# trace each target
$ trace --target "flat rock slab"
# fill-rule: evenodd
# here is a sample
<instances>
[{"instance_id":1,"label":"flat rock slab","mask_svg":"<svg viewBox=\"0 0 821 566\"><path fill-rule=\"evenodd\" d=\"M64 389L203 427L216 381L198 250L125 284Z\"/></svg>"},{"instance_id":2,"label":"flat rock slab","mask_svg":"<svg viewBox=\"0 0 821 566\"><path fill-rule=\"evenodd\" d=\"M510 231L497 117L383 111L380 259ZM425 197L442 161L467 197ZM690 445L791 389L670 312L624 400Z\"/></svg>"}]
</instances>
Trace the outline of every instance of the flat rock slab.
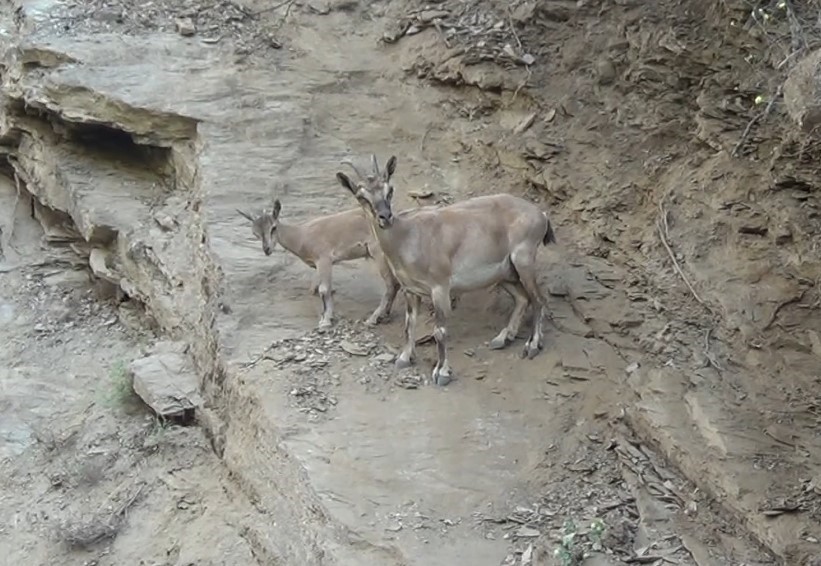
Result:
<instances>
[{"instance_id":1,"label":"flat rock slab","mask_svg":"<svg viewBox=\"0 0 821 566\"><path fill-rule=\"evenodd\" d=\"M162 418L189 421L193 418L195 410L203 405L203 400L199 393L199 381L184 353L184 349L177 344L165 342L159 344L150 355L132 362L128 368L133 380L133 389L154 412Z\"/></svg>"}]
</instances>

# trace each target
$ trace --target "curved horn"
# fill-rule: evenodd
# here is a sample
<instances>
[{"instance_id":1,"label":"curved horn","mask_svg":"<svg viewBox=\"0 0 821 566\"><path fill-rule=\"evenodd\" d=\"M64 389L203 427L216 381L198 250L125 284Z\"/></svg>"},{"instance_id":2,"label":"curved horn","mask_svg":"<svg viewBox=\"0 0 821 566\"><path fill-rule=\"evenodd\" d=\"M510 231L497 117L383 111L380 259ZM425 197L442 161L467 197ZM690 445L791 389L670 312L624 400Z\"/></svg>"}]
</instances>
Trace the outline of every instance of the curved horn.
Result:
<instances>
[{"instance_id":1,"label":"curved horn","mask_svg":"<svg viewBox=\"0 0 821 566\"><path fill-rule=\"evenodd\" d=\"M255 220L251 215L239 209L235 210L242 216L253 223Z\"/></svg>"},{"instance_id":2,"label":"curved horn","mask_svg":"<svg viewBox=\"0 0 821 566\"><path fill-rule=\"evenodd\" d=\"M372 165L375 173L378 178L380 174L377 158L375 154L371 154Z\"/></svg>"},{"instance_id":3,"label":"curved horn","mask_svg":"<svg viewBox=\"0 0 821 566\"><path fill-rule=\"evenodd\" d=\"M358 177L363 180L365 177L352 161L348 159L346 159L341 161L341 164L350 166Z\"/></svg>"}]
</instances>

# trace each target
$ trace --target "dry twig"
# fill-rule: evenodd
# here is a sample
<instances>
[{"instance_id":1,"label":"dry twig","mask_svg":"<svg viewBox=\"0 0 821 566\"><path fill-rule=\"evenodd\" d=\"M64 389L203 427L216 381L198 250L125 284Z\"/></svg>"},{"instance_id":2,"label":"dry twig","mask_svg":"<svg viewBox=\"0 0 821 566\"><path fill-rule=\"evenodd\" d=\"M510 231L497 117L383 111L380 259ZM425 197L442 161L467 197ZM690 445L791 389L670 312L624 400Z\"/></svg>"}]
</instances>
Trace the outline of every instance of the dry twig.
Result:
<instances>
[{"instance_id":1,"label":"dry twig","mask_svg":"<svg viewBox=\"0 0 821 566\"><path fill-rule=\"evenodd\" d=\"M519 48L520 52L523 50L523 45L516 31L512 16L512 12L509 6L507 8L508 21L511 32Z\"/></svg>"},{"instance_id":2,"label":"dry twig","mask_svg":"<svg viewBox=\"0 0 821 566\"><path fill-rule=\"evenodd\" d=\"M286 17L288 12L289 12L292 5L294 4L296 0L285 0L274 5L260 9L254 14L258 15L266 12L270 12L275 11L287 5Z\"/></svg>"},{"instance_id":3,"label":"dry twig","mask_svg":"<svg viewBox=\"0 0 821 566\"><path fill-rule=\"evenodd\" d=\"M762 332L767 330L773 325L776 320L777 316L782 309L787 306L801 301L805 295L808 289L805 288L796 296L781 302L774 309L768 321L762 328Z\"/></svg>"},{"instance_id":4,"label":"dry twig","mask_svg":"<svg viewBox=\"0 0 821 566\"><path fill-rule=\"evenodd\" d=\"M748 123L743 132L740 139L733 149L731 153L733 157L737 156L740 149L745 142L752 128L760 121L768 116L772 110L777 99L781 96L783 88L783 83L779 85L779 86L775 94L768 103L764 110L755 115Z\"/></svg>"},{"instance_id":5,"label":"dry twig","mask_svg":"<svg viewBox=\"0 0 821 566\"><path fill-rule=\"evenodd\" d=\"M433 24L435 27L446 48L450 49L452 47L442 27L440 20L437 18L433 20Z\"/></svg>"},{"instance_id":6,"label":"dry twig","mask_svg":"<svg viewBox=\"0 0 821 566\"><path fill-rule=\"evenodd\" d=\"M791 48L794 53L803 51L807 46L807 42L800 22L793 9L792 4L789 0L784 0L784 6L789 24L791 39Z\"/></svg>"},{"instance_id":7,"label":"dry twig","mask_svg":"<svg viewBox=\"0 0 821 566\"><path fill-rule=\"evenodd\" d=\"M253 367L261 361L266 358L269 352L276 347L276 343L271 343L263 352L253 359L247 362L240 364L241 368L245 369Z\"/></svg>"},{"instance_id":8,"label":"dry twig","mask_svg":"<svg viewBox=\"0 0 821 566\"><path fill-rule=\"evenodd\" d=\"M527 64L526 69L527 74L524 80L519 84L515 90L511 99L506 106L511 106L516 99L519 93L529 82L532 76L532 72L530 66Z\"/></svg>"},{"instance_id":9,"label":"dry twig","mask_svg":"<svg viewBox=\"0 0 821 566\"><path fill-rule=\"evenodd\" d=\"M708 312L712 312L710 308L707 304L698 294L681 268L669 243L669 228L667 218L667 213L661 201L659 204L660 214L660 218L657 222L657 228L661 241L667 252L673 264L674 269L682 279L697 302L703 306Z\"/></svg>"},{"instance_id":10,"label":"dry twig","mask_svg":"<svg viewBox=\"0 0 821 566\"><path fill-rule=\"evenodd\" d=\"M426 140L433 126L432 122L426 128L421 140L420 145L419 152L420 150L420 155L424 156L424 149Z\"/></svg>"},{"instance_id":11,"label":"dry twig","mask_svg":"<svg viewBox=\"0 0 821 566\"><path fill-rule=\"evenodd\" d=\"M711 366L720 373L723 369L714 357L710 352L710 341L712 330L711 328L708 328L705 333L704 354L708 365Z\"/></svg>"}]
</instances>

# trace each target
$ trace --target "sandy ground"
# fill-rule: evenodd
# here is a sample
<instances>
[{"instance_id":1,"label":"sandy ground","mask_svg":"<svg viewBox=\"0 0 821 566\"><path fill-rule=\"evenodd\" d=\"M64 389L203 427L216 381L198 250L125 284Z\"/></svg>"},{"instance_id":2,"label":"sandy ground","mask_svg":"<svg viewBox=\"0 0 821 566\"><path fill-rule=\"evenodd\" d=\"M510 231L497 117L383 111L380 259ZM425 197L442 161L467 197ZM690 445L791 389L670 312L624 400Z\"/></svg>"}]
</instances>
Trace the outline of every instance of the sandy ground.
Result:
<instances>
[{"instance_id":1,"label":"sandy ground","mask_svg":"<svg viewBox=\"0 0 821 566\"><path fill-rule=\"evenodd\" d=\"M4 94L50 114L63 130L9 102L5 115L23 134L5 131L22 198L10 174L0 188L3 229L0 298L2 515L0 549L11 561L41 564L609 564L625 558L653 564L804 564L819 552L818 366L815 271L811 188L786 186L785 177L808 176L801 160L782 162L793 141L784 116L755 130L739 158L730 156L755 108L750 100L776 78L762 61L750 72L721 68L713 60L745 61L750 39L728 32L720 38L703 22L737 18L734 8L704 1L670 9L667 22L639 3L519 2L506 11L493 3L364 3L332 1L281 4L31 3L8 24L32 65L7 68ZM337 326L317 334L318 300L307 292L312 274L300 261L280 250L266 258L236 208L261 208L277 193L287 222L355 205L332 178L343 156L398 155L397 187L401 207L418 206L410 191L430 195L422 202L446 202L501 191L524 194L552 213L559 243L540 254L551 315L544 352L534 361L519 360L519 343L504 352L486 346L505 321L512 302L500 292L477 292L460 298L449 330L456 381L444 389L425 385L436 349L421 345L417 368L398 374L388 362L401 342L401 298L390 323L372 330L360 324L378 302L381 281L365 262L339 266L334 273ZM208 401L201 428L163 426L131 395L124 367L164 336L190 343ZM113 262L130 284L131 300L113 300L89 274L79 241L108 235ZM30 214L29 192L47 207L68 213L69 245L48 237ZM145 156L113 129L156 148ZM177 33L187 17L197 28L193 38ZM105 124L113 130L81 129L77 123Z\"/></svg>"}]
</instances>

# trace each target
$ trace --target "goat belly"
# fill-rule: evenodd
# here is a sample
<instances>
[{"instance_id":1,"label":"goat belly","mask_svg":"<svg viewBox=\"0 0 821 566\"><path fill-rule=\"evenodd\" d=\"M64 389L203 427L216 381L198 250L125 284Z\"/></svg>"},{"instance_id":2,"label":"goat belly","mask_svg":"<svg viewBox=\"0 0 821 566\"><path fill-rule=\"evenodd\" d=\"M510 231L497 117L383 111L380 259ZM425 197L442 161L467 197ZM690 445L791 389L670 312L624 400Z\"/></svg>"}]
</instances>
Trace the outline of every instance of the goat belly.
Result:
<instances>
[{"instance_id":1,"label":"goat belly","mask_svg":"<svg viewBox=\"0 0 821 566\"><path fill-rule=\"evenodd\" d=\"M430 286L423 281L414 278L409 275L408 272L402 269L398 269L394 268L393 271L396 278L404 289L418 295L425 296L430 296Z\"/></svg>"},{"instance_id":2,"label":"goat belly","mask_svg":"<svg viewBox=\"0 0 821 566\"><path fill-rule=\"evenodd\" d=\"M501 281L510 279L513 274L509 260L507 258L503 261L493 263L466 265L453 273L450 279L451 292L465 292L485 288L495 284Z\"/></svg>"}]
</instances>

